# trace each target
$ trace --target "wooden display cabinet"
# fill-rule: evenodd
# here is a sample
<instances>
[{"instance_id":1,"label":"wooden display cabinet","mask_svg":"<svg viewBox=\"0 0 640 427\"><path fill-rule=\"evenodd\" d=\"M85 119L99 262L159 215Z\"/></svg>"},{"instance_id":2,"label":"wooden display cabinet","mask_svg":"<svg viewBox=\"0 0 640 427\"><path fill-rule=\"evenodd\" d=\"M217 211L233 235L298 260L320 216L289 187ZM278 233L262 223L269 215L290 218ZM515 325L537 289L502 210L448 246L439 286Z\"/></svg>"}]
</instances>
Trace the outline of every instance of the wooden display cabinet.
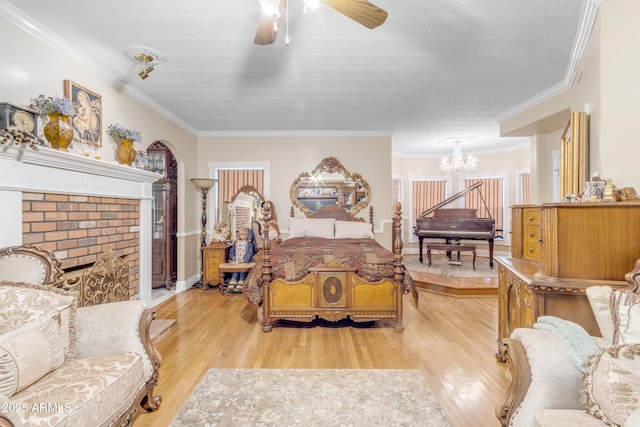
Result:
<instances>
[{"instance_id":1,"label":"wooden display cabinet","mask_svg":"<svg viewBox=\"0 0 640 427\"><path fill-rule=\"evenodd\" d=\"M220 264L227 262L230 244L223 242L212 242L207 246L202 247L203 267L203 278L202 276L203 289L207 289L209 285L214 286L221 284L220 281L220 273L219 268Z\"/></svg>"},{"instance_id":2,"label":"wooden display cabinet","mask_svg":"<svg viewBox=\"0 0 640 427\"><path fill-rule=\"evenodd\" d=\"M164 178L153 183L152 188L152 288L165 287L169 290L177 279L177 163L171 151L163 143L155 142L147 148L150 170L157 173L164 175Z\"/></svg>"}]
</instances>

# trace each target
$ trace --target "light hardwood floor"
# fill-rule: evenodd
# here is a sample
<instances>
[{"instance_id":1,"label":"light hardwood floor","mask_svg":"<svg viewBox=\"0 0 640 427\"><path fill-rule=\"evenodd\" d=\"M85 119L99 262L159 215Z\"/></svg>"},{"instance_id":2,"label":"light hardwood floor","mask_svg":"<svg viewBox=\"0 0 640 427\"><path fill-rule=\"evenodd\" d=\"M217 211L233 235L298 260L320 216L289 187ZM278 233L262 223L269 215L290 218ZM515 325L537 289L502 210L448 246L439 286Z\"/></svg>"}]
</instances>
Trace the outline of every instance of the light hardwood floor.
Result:
<instances>
[{"instance_id":1,"label":"light hardwood floor","mask_svg":"<svg viewBox=\"0 0 640 427\"><path fill-rule=\"evenodd\" d=\"M162 395L164 401L157 412L139 415L133 427L168 425L209 368L269 368L420 369L455 426L499 426L494 414L494 406L506 389L510 376L507 366L496 361L497 313L497 296L451 296L420 289L419 308L415 307L407 294L404 298L404 333L395 333L390 322L377 322L371 326L358 326L328 323L321 327L317 325L291 324L275 326L271 333L263 333L257 319L255 310L242 294L221 295L217 289L192 289L174 296L156 307L159 319L177 319L176 325L157 340L156 345L163 357L157 394Z\"/></svg>"}]
</instances>

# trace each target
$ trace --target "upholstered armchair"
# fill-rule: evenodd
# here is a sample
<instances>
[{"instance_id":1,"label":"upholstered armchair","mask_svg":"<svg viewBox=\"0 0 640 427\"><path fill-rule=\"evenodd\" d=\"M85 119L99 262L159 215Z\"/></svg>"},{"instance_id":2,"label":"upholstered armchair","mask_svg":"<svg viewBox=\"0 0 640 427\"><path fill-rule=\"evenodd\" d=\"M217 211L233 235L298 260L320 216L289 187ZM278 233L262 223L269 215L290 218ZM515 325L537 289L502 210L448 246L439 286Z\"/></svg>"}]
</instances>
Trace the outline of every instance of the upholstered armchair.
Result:
<instances>
[{"instance_id":1,"label":"upholstered armchair","mask_svg":"<svg viewBox=\"0 0 640 427\"><path fill-rule=\"evenodd\" d=\"M607 286L595 286L587 289L587 294L603 337L591 337L580 326L554 318L539 318L534 328L519 328L514 330L510 337L501 341L501 350L511 369L512 381L503 400L496 406L496 414L502 426L523 427L594 427L607 425L631 427L640 427L640 294L640 259L632 272L625 276L630 285L628 289L615 291Z\"/></svg>"},{"instance_id":2,"label":"upholstered armchair","mask_svg":"<svg viewBox=\"0 0 640 427\"><path fill-rule=\"evenodd\" d=\"M153 395L161 359L149 336L149 328L156 311L146 308L144 302L137 300L115 302L78 308L78 293L63 289L59 280L62 273L57 260L47 251L31 246L23 246L0 250L0 406L8 410L0 412L0 426L23 425L130 425L137 415L157 409L162 397Z\"/></svg>"}]
</instances>

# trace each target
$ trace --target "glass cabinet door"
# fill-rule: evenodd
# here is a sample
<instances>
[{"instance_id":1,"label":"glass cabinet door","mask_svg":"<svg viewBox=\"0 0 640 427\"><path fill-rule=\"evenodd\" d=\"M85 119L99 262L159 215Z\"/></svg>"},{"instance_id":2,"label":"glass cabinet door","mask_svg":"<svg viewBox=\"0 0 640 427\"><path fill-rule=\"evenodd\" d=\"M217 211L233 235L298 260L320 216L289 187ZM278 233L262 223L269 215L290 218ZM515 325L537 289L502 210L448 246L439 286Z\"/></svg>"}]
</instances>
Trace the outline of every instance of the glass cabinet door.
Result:
<instances>
[{"instance_id":1,"label":"glass cabinet door","mask_svg":"<svg viewBox=\"0 0 640 427\"><path fill-rule=\"evenodd\" d=\"M153 227L152 231L153 235L153 239L164 239L165 213L165 194L163 181L156 181L152 186L152 221Z\"/></svg>"},{"instance_id":2,"label":"glass cabinet door","mask_svg":"<svg viewBox=\"0 0 640 427\"><path fill-rule=\"evenodd\" d=\"M147 148L150 170L164 177L152 184L152 288L163 287L170 289L177 279L177 164L170 150L162 142L156 141Z\"/></svg>"}]
</instances>

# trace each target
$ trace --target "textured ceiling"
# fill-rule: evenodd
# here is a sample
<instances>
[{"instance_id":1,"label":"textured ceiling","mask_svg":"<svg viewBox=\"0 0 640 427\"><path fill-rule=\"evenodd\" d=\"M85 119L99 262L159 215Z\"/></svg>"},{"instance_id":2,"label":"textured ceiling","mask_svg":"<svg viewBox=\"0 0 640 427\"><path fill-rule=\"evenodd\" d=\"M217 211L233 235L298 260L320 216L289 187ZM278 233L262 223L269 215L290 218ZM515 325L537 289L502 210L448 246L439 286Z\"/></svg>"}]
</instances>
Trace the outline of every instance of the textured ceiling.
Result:
<instances>
[{"instance_id":1,"label":"textured ceiling","mask_svg":"<svg viewBox=\"0 0 640 427\"><path fill-rule=\"evenodd\" d=\"M302 13L302 0L290 0L289 21L290 46L284 46L284 25L275 44L261 47L253 43L260 12L258 0L193 0L181 2L162 0L113 0L96 2L83 0L0 0L1 12L16 21L34 25L40 35L49 35L49 43L69 46L117 84L141 98L179 124L199 135L236 134L392 134L394 152L406 155L428 155L450 150L452 139L464 138L465 151L478 151L523 142L518 138L500 138L496 118L565 81L576 40L584 20L585 0L372 0L390 14L383 25L371 31L325 5L310 14ZM145 46L161 52L165 59L144 81L138 78L136 65L122 53L131 45Z\"/></svg>"}]
</instances>

